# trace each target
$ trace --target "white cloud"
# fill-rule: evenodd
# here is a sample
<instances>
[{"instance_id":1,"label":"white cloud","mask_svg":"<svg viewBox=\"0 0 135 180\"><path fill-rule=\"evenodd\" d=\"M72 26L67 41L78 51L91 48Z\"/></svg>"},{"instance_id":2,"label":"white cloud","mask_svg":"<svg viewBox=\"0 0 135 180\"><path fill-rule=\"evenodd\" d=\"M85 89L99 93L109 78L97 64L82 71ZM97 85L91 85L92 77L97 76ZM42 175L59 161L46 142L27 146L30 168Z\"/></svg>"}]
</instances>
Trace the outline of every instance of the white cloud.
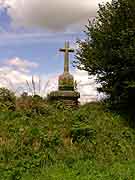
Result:
<instances>
[{"instance_id":1,"label":"white cloud","mask_svg":"<svg viewBox=\"0 0 135 180\"><path fill-rule=\"evenodd\" d=\"M16 91L17 88L21 86L23 92L23 89L26 89L26 80L29 81L30 81L32 77L31 68L35 68L38 67L38 64L34 62L29 62L31 61L21 59L17 57L16 58L12 58L4 61L4 65L0 67L0 86L3 87L1 86L7 87L14 91Z\"/></svg>"},{"instance_id":2,"label":"white cloud","mask_svg":"<svg viewBox=\"0 0 135 180\"><path fill-rule=\"evenodd\" d=\"M93 76L89 77L87 72L86 71L82 71L77 69L76 70L73 74L74 76L74 78L77 82L77 86L78 84L77 88L80 93L80 101L82 104L87 102L96 101L97 101L98 96L97 89L96 91L97 86Z\"/></svg>"},{"instance_id":3,"label":"white cloud","mask_svg":"<svg viewBox=\"0 0 135 180\"><path fill-rule=\"evenodd\" d=\"M0 6L4 6L6 2L5 0L0 0Z\"/></svg>"},{"instance_id":4,"label":"white cloud","mask_svg":"<svg viewBox=\"0 0 135 180\"><path fill-rule=\"evenodd\" d=\"M6 61L6 64L10 66L14 66L12 67L16 68L21 71L29 71L29 68L37 68L39 65L37 63L26 60L23 60L17 57L13 58L9 60Z\"/></svg>"},{"instance_id":5,"label":"white cloud","mask_svg":"<svg viewBox=\"0 0 135 180\"><path fill-rule=\"evenodd\" d=\"M14 58L12 58L8 60L3 61L3 65L1 65L0 70L0 87L4 87L8 88L17 93L17 95L19 95L23 93L24 91L30 93L28 94L33 94L34 92L33 83L34 81L35 89L36 93L42 96L45 96L50 92L57 89L57 76L54 74L49 75L45 74L41 75L40 76L36 74L33 77L33 74L31 70L38 67L38 64L35 62L30 62L32 61L22 59L18 57Z\"/></svg>"},{"instance_id":6,"label":"white cloud","mask_svg":"<svg viewBox=\"0 0 135 180\"><path fill-rule=\"evenodd\" d=\"M13 69L12 67L4 66L0 68L0 87L4 87L3 86L8 88L15 92L17 88L21 86L23 90L23 84L26 84L26 80L30 80L31 79L31 75L21 71Z\"/></svg>"},{"instance_id":7,"label":"white cloud","mask_svg":"<svg viewBox=\"0 0 135 180\"><path fill-rule=\"evenodd\" d=\"M75 24L82 24L83 22L87 22L87 19L95 16L98 8L98 4L104 2L111 1L109 0L66 0L68 1L60 0L4 0L6 1L2 1L4 5L8 5L9 6L8 11L8 13L12 19L14 24L17 25L29 27L29 26L40 27L46 28L55 31L60 31L69 27Z\"/></svg>"}]
</instances>

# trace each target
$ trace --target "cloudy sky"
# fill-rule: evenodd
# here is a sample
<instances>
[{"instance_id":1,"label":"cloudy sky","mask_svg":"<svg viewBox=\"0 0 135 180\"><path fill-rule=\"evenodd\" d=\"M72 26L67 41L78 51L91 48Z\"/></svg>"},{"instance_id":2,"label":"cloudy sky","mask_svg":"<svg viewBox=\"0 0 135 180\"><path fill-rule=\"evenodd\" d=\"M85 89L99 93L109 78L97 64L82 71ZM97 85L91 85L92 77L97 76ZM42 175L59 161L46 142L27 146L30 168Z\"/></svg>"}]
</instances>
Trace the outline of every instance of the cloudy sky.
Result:
<instances>
[{"instance_id":1,"label":"cloudy sky","mask_svg":"<svg viewBox=\"0 0 135 180\"><path fill-rule=\"evenodd\" d=\"M78 38L83 39L84 37L83 30L89 19L96 16L96 12L98 8L98 4L107 2L109 0L70 0L66 1L62 0L0 0L0 69L0 85L8 86L13 89L17 91L24 89L28 89L27 82L31 85L32 75L37 84L37 90L39 93L46 94L47 92L57 88L57 81L58 75L63 72L63 55L57 50L64 46L65 39L66 40L70 41L70 45L76 49L76 41ZM80 72L79 70L75 69L71 65L70 69L78 82L81 93L82 100L87 100L89 96L91 98L95 98L96 96L95 86L93 82L93 79L89 79L86 72ZM71 63L75 55L70 55ZM42 86L40 88L42 92L39 89L39 81Z\"/></svg>"}]
</instances>

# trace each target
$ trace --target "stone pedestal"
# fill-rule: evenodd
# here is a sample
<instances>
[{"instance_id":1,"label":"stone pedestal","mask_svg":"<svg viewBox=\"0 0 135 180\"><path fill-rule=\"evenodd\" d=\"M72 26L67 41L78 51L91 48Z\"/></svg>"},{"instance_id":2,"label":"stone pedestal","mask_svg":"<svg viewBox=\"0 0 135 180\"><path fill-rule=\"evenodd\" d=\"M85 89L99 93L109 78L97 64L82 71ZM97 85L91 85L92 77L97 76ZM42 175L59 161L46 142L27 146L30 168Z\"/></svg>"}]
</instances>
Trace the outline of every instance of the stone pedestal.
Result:
<instances>
[{"instance_id":1,"label":"stone pedestal","mask_svg":"<svg viewBox=\"0 0 135 180\"><path fill-rule=\"evenodd\" d=\"M50 93L48 97L49 101L54 102L58 101L62 102L66 105L72 107L78 106L78 98L80 98L80 93L75 91L54 91Z\"/></svg>"}]
</instances>

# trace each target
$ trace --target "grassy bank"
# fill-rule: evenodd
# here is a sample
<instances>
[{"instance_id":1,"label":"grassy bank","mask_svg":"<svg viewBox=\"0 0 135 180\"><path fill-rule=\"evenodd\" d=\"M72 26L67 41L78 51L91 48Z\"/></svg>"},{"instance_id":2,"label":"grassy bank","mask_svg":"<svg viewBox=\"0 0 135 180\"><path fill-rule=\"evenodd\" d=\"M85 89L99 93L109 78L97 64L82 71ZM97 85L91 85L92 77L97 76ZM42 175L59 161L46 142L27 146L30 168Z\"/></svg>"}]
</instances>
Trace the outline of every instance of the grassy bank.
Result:
<instances>
[{"instance_id":1,"label":"grassy bank","mask_svg":"<svg viewBox=\"0 0 135 180\"><path fill-rule=\"evenodd\" d=\"M18 111L0 111L0 179L3 180L13 179L32 180L34 179L39 180L45 179L46 180L69 180L73 179L77 180L98 179L135 179L135 130L130 128L126 120L119 115L107 111L103 105L95 103L87 104L77 109L72 109L64 108L62 104L56 105L48 105L44 107L40 113L32 110Z\"/></svg>"}]
</instances>

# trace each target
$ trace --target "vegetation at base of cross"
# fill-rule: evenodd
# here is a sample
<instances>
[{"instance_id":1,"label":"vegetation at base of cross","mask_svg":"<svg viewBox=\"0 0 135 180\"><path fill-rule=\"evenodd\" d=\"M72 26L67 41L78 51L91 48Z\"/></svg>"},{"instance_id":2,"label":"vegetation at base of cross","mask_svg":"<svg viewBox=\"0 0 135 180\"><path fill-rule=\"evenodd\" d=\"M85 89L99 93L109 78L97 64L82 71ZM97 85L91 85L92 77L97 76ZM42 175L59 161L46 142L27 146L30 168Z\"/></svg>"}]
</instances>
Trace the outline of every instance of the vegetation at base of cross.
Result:
<instances>
[{"instance_id":1,"label":"vegetation at base of cross","mask_svg":"<svg viewBox=\"0 0 135 180\"><path fill-rule=\"evenodd\" d=\"M132 120L135 119L134 107L135 105L135 1L129 0L112 0L112 3L100 4L97 16L92 22L90 21L85 31L86 35L86 40L78 41L79 49L77 53L77 58L75 62L77 66L89 72L90 75L96 75L97 81L101 85L99 89L98 87L99 92L105 93L108 99L109 105L113 109L120 110L128 112L131 116Z\"/></svg>"},{"instance_id":2,"label":"vegetation at base of cross","mask_svg":"<svg viewBox=\"0 0 135 180\"><path fill-rule=\"evenodd\" d=\"M46 179L51 180L57 180L61 179L65 180L72 179L78 180L91 179L135 179L135 130L130 127L127 120L119 115L108 111L103 103L91 103L81 106L77 109L72 109L59 102L55 104L50 104L38 96L30 97L27 98L32 98L32 103L26 103L26 94L19 98L22 98L26 104L22 107L22 103L18 109L7 108L3 108L9 105L0 106L0 180L34 180L32 179L40 180ZM2 102L6 104L6 99Z\"/></svg>"}]
</instances>

